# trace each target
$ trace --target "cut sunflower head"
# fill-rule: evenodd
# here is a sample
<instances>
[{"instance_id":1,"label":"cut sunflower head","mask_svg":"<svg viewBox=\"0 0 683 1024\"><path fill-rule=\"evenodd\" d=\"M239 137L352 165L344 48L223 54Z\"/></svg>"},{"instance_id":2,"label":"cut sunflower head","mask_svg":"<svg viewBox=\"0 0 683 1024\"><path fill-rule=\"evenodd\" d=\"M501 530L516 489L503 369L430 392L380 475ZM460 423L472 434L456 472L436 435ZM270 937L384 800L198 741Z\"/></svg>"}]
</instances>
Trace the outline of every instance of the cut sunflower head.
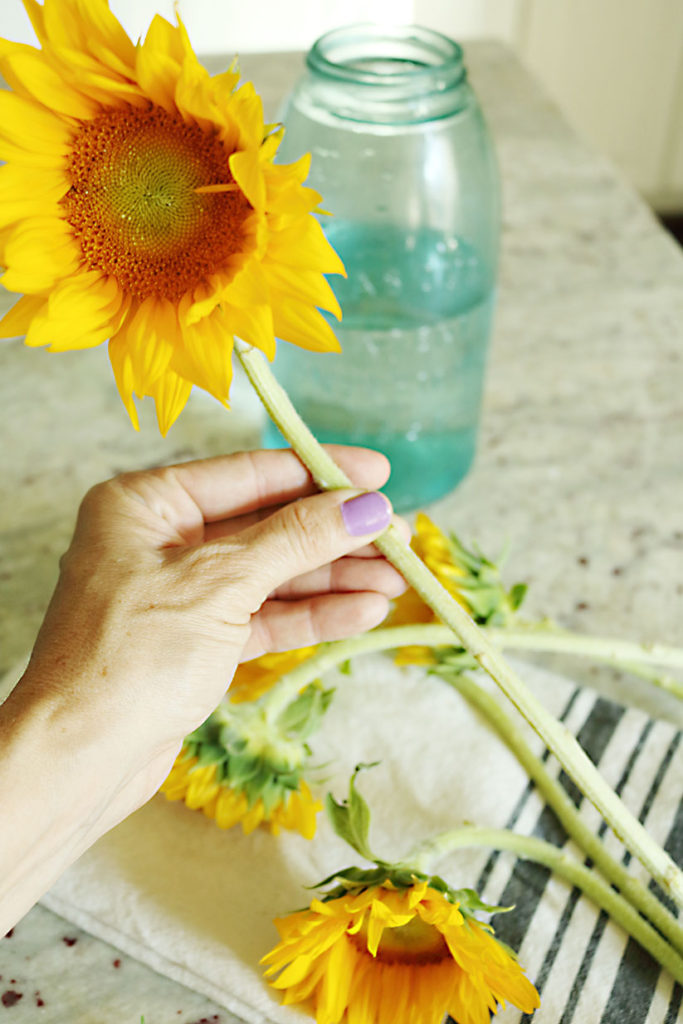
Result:
<instances>
[{"instance_id":1,"label":"cut sunflower head","mask_svg":"<svg viewBox=\"0 0 683 1024\"><path fill-rule=\"evenodd\" d=\"M411 546L452 597L461 604L478 624L483 626L506 625L512 622L524 598L527 589L525 584L516 584L508 591L501 580L500 565L492 561L476 548L468 549L453 532L446 536L424 513L418 512ZM411 587L396 600L389 624L394 626L435 622L439 620L432 610ZM439 658L430 647L414 646L400 648L396 658L397 664L434 664Z\"/></svg>"},{"instance_id":2,"label":"cut sunflower head","mask_svg":"<svg viewBox=\"0 0 683 1024\"><path fill-rule=\"evenodd\" d=\"M537 991L524 974L513 953L497 941L490 926L476 920L475 912L509 909L485 905L472 889L453 890L440 876L428 876L403 864L390 864L373 856L368 840L370 811L354 785L359 766L350 781L348 800L340 804L328 795L327 807L335 831L367 859L376 862L372 869L352 867L326 878L319 886L337 883L306 909L274 921L282 939L263 959L271 985L284 992L284 1003L309 1003L319 1024L415 1024L440 1024L447 1013L459 1024L488 1024L500 1004L512 1003L527 1014L540 1005Z\"/></svg>"},{"instance_id":3,"label":"cut sunflower head","mask_svg":"<svg viewBox=\"0 0 683 1024\"><path fill-rule=\"evenodd\" d=\"M310 908L275 921L282 940L264 959L271 985L284 992L284 1003L310 1002L318 1024L382 1024L440 1024L445 1014L450 1014L458 1024L488 1024L499 1004L512 1003L524 1012L532 1012L539 1004L538 994L509 950L496 940L490 928L479 922L450 893L414 876L409 884L396 887L389 877L382 884L344 883L343 892L312 901Z\"/></svg>"},{"instance_id":4,"label":"cut sunflower head","mask_svg":"<svg viewBox=\"0 0 683 1024\"><path fill-rule=\"evenodd\" d=\"M275 836L283 829L296 831L309 840L315 836L317 815L323 804L314 798L305 777L310 753L306 738L316 729L333 693L314 685L307 688L272 721L268 719L267 706L246 704L235 706L224 703L194 732L187 737L161 790L169 800L183 800L188 808L201 810L221 828L228 829L239 823L246 835L262 824Z\"/></svg>"},{"instance_id":5,"label":"cut sunflower head","mask_svg":"<svg viewBox=\"0 0 683 1024\"><path fill-rule=\"evenodd\" d=\"M323 274L345 272L314 215L322 197L302 185L308 173L308 156L290 165L273 165L282 130L264 125L261 101L250 82L240 86L234 69L211 78L198 61L183 26L155 16L144 40L134 46L103 0L23 0L42 47L38 49L0 39L0 71L13 91L0 91L0 214L0 260L5 288L24 294L0 324L0 336L26 335L26 344L61 351L94 347L109 339L109 354L120 395L135 426L138 422L133 396L153 396L161 431L165 433L184 407L193 383L228 404L233 340L236 335L273 358L276 337L315 350L338 350L337 340L319 308L340 316L339 306Z\"/></svg>"}]
</instances>

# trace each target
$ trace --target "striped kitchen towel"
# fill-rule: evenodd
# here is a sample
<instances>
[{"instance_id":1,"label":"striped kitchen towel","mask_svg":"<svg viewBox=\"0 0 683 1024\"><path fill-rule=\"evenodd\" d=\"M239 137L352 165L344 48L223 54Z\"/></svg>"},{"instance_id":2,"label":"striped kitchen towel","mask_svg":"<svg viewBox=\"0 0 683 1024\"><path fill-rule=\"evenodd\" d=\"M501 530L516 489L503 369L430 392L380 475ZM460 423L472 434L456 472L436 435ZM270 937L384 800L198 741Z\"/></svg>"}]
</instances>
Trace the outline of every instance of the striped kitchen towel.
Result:
<instances>
[{"instance_id":1,"label":"striped kitchen towel","mask_svg":"<svg viewBox=\"0 0 683 1024\"><path fill-rule=\"evenodd\" d=\"M360 859L323 822L314 843L288 833L275 838L261 831L246 837L237 829L224 833L202 815L157 797L101 840L57 882L44 901L48 907L167 975L207 995L250 1024L301 1024L310 1019L299 1007L283 1007L262 980L258 961L278 940L271 919L307 904L312 894L303 888ZM343 798L355 763L379 760L380 764L360 777L358 785L372 809L371 846L385 859L400 859L417 841L466 821L493 827L508 827L565 846L566 836L512 755L457 693L416 666L399 670L388 657L372 656L356 660L350 676L330 674L325 683L337 685L336 697L319 733L312 740L316 762L324 766L325 787ZM492 919L498 936L519 952L520 961L541 992L542 1005L532 1018L537 1024L673 1024L680 1016L682 988L587 899L544 869L506 854L479 849L451 854L437 868L455 887L474 885L486 901L516 908ZM577 738L624 801L679 864L683 862L683 750L676 726L611 702L539 668L516 663L532 690ZM613 852L628 862L622 847L529 729L529 744L565 786L586 820ZM526 1024L530 1019L509 1006L495 1018L501 1024ZM644 879L640 864L630 862L629 870Z\"/></svg>"}]
</instances>

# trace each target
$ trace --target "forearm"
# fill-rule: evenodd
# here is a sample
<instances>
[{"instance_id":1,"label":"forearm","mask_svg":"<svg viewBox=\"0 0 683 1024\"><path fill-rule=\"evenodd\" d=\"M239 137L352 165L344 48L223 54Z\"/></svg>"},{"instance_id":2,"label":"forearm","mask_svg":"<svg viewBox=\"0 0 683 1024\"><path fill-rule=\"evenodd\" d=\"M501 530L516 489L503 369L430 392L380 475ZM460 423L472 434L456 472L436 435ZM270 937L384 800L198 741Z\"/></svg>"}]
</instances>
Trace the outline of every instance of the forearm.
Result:
<instances>
[{"instance_id":1,"label":"forearm","mask_svg":"<svg viewBox=\"0 0 683 1024\"><path fill-rule=\"evenodd\" d=\"M127 791L125 756L110 722L98 723L98 715L87 701L79 702L42 684L33 668L21 680L0 711L0 936L19 920L71 863L75 861L95 840L135 807L136 796Z\"/></svg>"}]
</instances>

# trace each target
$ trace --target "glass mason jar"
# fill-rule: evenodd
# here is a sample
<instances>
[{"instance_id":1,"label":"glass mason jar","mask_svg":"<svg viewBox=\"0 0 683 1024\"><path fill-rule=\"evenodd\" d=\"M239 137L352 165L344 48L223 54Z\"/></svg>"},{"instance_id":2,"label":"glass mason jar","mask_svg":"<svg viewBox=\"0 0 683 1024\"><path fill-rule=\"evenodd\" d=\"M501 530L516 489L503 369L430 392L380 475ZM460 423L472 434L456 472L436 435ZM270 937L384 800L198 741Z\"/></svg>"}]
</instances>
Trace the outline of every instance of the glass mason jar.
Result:
<instances>
[{"instance_id":1,"label":"glass mason jar","mask_svg":"<svg viewBox=\"0 0 683 1024\"><path fill-rule=\"evenodd\" d=\"M329 280L344 312L341 324L330 318L342 347L342 354L313 353L288 345L280 345L273 369L318 440L363 445L382 450L392 461L392 476L385 489L398 509L416 508L451 490L467 473L474 455L494 297L499 235L499 191L495 155L477 100L468 83L461 48L445 36L424 28L365 25L334 30L317 41L307 56L307 69L280 113L286 129L278 159L287 163L308 150L313 156L307 184L321 192L329 217L321 216L322 227L347 267L348 279L334 276ZM269 425L265 443L275 447L283 442L275 428Z\"/></svg>"}]
</instances>

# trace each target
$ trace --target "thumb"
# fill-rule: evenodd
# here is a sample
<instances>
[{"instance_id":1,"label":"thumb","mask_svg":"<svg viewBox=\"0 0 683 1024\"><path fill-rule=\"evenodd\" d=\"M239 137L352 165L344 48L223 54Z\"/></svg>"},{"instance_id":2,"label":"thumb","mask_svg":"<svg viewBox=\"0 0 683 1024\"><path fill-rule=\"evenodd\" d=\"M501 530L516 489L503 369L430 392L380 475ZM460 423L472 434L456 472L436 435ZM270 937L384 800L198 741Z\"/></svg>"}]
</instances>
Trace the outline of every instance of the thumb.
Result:
<instances>
[{"instance_id":1,"label":"thumb","mask_svg":"<svg viewBox=\"0 0 683 1024\"><path fill-rule=\"evenodd\" d=\"M343 489L321 493L286 505L263 521L239 533L240 542L248 556L242 581L253 593L259 605L274 590L292 578L320 567L345 555L378 537L391 522L393 509L389 501L380 491L361 492Z\"/></svg>"}]
</instances>

